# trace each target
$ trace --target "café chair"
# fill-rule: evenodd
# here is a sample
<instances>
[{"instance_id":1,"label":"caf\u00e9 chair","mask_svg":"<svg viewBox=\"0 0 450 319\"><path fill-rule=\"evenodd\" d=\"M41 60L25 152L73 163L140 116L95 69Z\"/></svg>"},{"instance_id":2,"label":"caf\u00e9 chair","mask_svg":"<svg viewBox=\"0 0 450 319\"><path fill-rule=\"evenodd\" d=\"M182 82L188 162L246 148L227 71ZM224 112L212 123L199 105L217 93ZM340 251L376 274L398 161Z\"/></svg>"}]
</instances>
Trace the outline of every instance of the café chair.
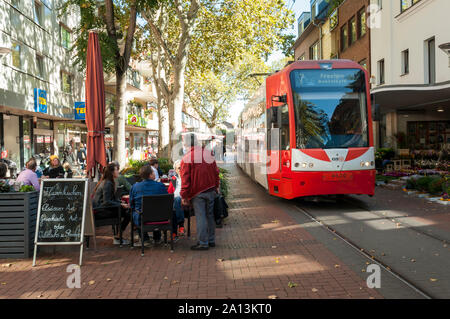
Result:
<instances>
[{"instance_id":1,"label":"caf\u00e9 chair","mask_svg":"<svg viewBox=\"0 0 450 319\"><path fill-rule=\"evenodd\" d=\"M164 233L164 239L167 244L167 232L170 232L170 243L171 251L174 251L172 229L173 208L174 194L165 194L163 195L155 195L143 196L142 199L141 223L139 227L138 226L141 236L141 256L144 256L144 243L142 239L144 238L144 233L156 231L160 231ZM133 245L134 238L133 227L131 227L132 231L131 241L131 245Z\"/></svg>"},{"instance_id":2,"label":"caf\u00e9 chair","mask_svg":"<svg viewBox=\"0 0 450 319\"><path fill-rule=\"evenodd\" d=\"M120 206L116 206L112 207L99 208L93 209L94 220L95 228L99 227L111 225L113 230L114 237L119 232L120 247L122 247L122 242L123 236L121 228L121 211ZM108 212L110 216L107 218L98 218L99 214L103 212ZM89 240L87 240L87 248L89 248Z\"/></svg>"}]
</instances>

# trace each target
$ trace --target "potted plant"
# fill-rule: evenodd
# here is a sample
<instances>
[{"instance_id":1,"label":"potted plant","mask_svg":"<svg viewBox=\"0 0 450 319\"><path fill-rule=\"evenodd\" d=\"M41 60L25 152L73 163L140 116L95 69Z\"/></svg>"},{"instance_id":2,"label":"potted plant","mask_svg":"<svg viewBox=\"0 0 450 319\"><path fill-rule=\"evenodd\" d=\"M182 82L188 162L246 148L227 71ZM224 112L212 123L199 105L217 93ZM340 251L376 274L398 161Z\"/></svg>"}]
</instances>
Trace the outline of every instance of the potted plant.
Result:
<instances>
[{"instance_id":1,"label":"potted plant","mask_svg":"<svg viewBox=\"0 0 450 319\"><path fill-rule=\"evenodd\" d=\"M0 248L0 259L5 258L30 258L33 253L35 231L39 197L39 192L35 191L32 186L24 186L18 185L12 186L4 182L0 182L0 236L2 240Z\"/></svg>"}]
</instances>

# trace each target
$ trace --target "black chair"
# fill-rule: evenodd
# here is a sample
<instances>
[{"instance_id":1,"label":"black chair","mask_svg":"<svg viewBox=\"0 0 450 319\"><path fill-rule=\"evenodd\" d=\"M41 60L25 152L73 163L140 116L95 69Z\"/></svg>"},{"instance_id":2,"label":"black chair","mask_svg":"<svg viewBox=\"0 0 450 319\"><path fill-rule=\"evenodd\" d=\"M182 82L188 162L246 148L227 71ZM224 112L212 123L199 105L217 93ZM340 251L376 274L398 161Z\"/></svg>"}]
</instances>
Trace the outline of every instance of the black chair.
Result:
<instances>
[{"instance_id":1,"label":"black chair","mask_svg":"<svg viewBox=\"0 0 450 319\"><path fill-rule=\"evenodd\" d=\"M154 195L144 196L142 200L141 223L139 229L141 236L141 256L144 256L144 244L143 239L145 233L156 231L160 231L164 233L165 244L167 241L167 232L170 231L170 242L172 252L174 248L173 243L172 226L173 210L174 194L165 194L163 195ZM133 227L131 227L132 231L131 238L131 246L133 247L134 236L133 231Z\"/></svg>"},{"instance_id":2,"label":"black chair","mask_svg":"<svg viewBox=\"0 0 450 319\"><path fill-rule=\"evenodd\" d=\"M119 232L120 247L122 247L122 242L123 236L121 228L121 218L122 220L121 211L121 206L115 206L113 207L97 208L93 209L95 227L99 227L111 225L112 226L114 237ZM99 215L104 212L108 212L109 218L98 218Z\"/></svg>"}]
</instances>

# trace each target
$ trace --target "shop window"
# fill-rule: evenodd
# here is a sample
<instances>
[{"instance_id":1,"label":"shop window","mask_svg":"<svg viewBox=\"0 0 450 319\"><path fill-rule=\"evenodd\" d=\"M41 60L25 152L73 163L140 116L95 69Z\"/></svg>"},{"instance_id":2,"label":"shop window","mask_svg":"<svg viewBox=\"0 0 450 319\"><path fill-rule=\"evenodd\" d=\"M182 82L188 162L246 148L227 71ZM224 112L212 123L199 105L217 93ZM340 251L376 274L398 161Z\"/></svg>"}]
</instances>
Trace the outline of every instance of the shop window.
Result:
<instances>
[{"instance_id":1,"label":"shop window","mask_svg":"<svg viewBox=\"0 0 450 319\"><path fill-rule=\"evenodd\" d=\"M408 122L407 127L407 141L409 149L418 150L429 150L427 149L440 150L446 144L450 143L450 121L432 121L428 122Z\"/></svg>"}]
</instances>

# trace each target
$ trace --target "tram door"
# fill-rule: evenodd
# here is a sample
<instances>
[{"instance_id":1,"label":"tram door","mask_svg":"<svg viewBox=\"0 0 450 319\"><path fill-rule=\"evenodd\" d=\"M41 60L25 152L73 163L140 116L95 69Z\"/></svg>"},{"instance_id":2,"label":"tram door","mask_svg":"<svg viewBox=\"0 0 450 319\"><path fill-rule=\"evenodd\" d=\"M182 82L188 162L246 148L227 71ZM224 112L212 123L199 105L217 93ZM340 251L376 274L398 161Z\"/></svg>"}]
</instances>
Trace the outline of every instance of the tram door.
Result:
<instances>
[{"instance_id":1,"label":"tram door","mask_svg":"<svg viewBox=\"0 0 450 319\"><path fill-rule=\"evenodd\" d=\"M280 107L272 107L267 109L267 115L266 113L267 123L266 141L267 149L267 165L266 163L267 176L269 187L269 193L278 193L279 189L278 185L281 180L280 163L280 134Z\"/></svg>"}]
</instances>

